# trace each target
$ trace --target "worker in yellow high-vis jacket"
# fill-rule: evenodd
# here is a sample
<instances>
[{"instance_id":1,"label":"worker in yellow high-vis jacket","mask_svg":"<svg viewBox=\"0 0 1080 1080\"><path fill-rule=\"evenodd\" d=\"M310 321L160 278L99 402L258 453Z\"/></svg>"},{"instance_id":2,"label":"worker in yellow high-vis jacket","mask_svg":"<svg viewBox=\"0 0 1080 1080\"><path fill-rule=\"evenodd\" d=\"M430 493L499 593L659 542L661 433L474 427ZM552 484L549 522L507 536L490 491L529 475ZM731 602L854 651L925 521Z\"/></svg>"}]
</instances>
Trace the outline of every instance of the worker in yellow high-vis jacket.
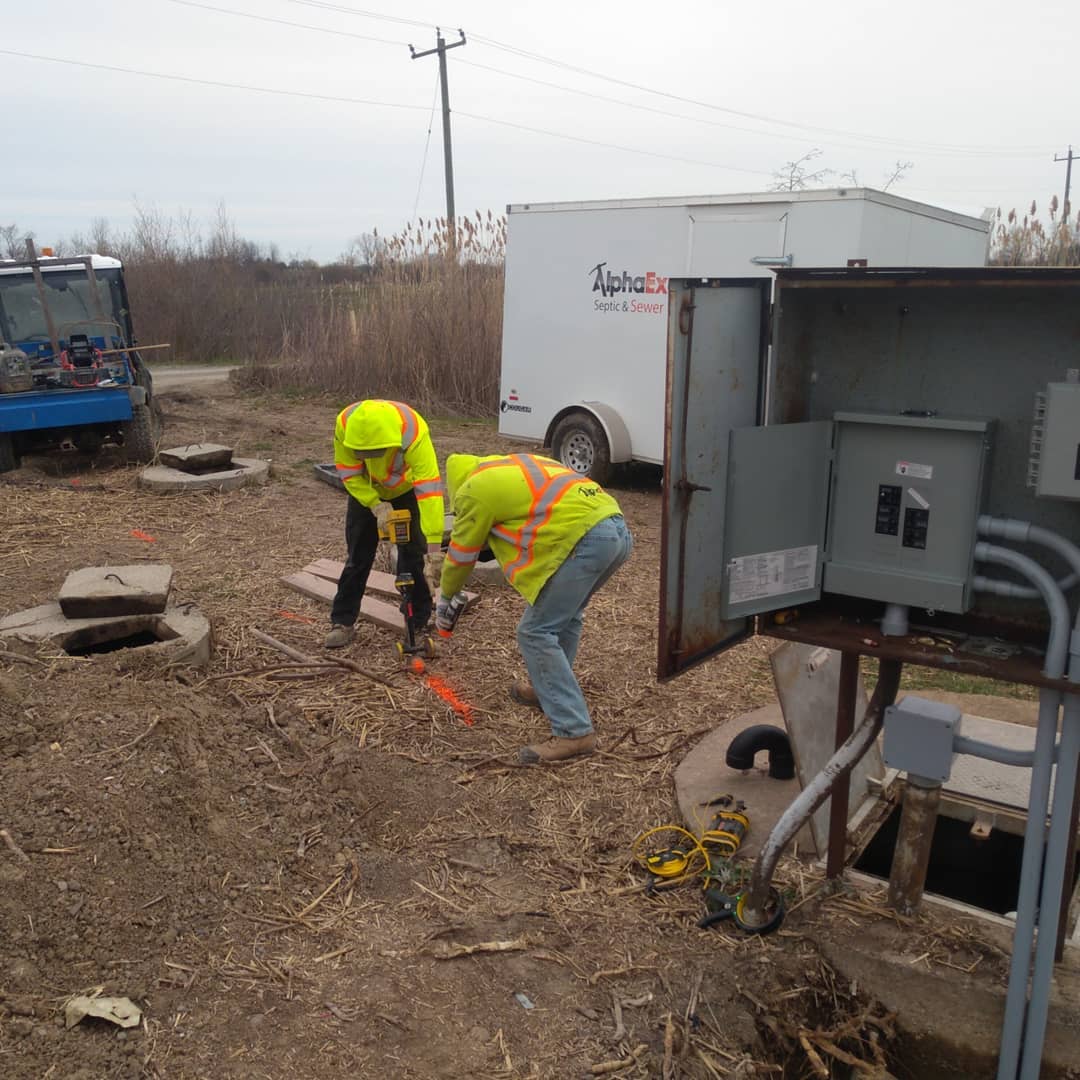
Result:
<instances>
[{"instance_id":1,"label":"worker in yellow high-vis jacket","mask_svg":"<svg viewBox=\"0 0 1080 1080\"><path fill-rule=\"evenodd\" d=\"M484 456L449 455L446 466L447 488L455 518L441 579L435 626L452 631L451 599L462 589L480 550L489 546L509 582L529 604L517 628L517 638L531 681L512 684L510 694L515 701L542 709L551 724L551 739L521 748L520 757L524 763L549 763L593 752L597 740L583 694L572 670L578 649L584 610L592 596L628 558L634 543L617 501L595 482L539 455Z\"/></svg>"},{"instance_id":2,"label":"worker in yellow high-vis jacket","mask_svg":"<svg viewBox=\"0 0 1080 1080\"><path fill-rule=\"evenodd\" d=\"M353 640L361 603L378 545L379 534L392 508L411 511L410 543L399 550L399 571L411 572L415 581L413 601L417 629L425 627L432 612L432 589L438 581L444 525L443 496L437 461L427 422L409 405L384 400L362 400L340 411L334 425L334 458L338 476L342 478L348 495L345 530L348 557L331 610L331 629L324 642L327 648L343 647Z\"/></svg>"}]
</instances>

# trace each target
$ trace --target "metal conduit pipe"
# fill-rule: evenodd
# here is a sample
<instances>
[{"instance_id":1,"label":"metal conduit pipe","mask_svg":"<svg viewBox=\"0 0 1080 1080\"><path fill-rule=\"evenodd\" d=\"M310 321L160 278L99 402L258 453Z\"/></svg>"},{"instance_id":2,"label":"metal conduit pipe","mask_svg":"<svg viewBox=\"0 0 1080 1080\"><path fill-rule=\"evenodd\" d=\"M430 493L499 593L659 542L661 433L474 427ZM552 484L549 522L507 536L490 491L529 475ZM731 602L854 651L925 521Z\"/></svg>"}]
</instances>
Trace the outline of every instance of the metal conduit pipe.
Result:
<instances>
[{"instance_id":1,"label":"metal conduit pipe","mask_svg":"<svg viewBox=\"0 0 1080 1080\"><path fill-rule=\"evenodd\" d=\"M977 542L974 551L975 561L1004 566L1025 577L1038 589L1049 610L1051 626L1046 648L1046 657L1043 672L1050 678L1061 678L1064 673L1069 634L1069 610L1064 595L1051 574L1041 565L1029 557L1013 550L982 542ZM977 576L972 586L980 591L998 593L998 585L1007 584Z\"/></svg>"},{"instance_id":2,"label":"metal conduit pipe","mask_svg":"<svg viewBox=\"0 0 1080 1080\"><path fill-rule=\"evenodd\" d=\"M955 753L972 756L1010 766L1031 768L1034 764L1035 750L1020 750L1002 746L959 734L953 738L953 749ZM1055 742L1052 752L1052 760L1057 761L1058 746Z\"/></svg>"},{"instance_id":3,"label":"metal conduit pipe","mask_svg":"<svg viewBox=\"0 0 1080 1080\"><path fill-rule=\"evenodd\" d=\"M1080 699L1074 694L1066 694L1061 743L1056 749L1058 765L1049 833L1039 886L1044 902L1040 911L1034 970L1031 975L1031 1000L1026 1002L1026 969L1024 983L1025 998L1014 1002L1013 970L1011 971L1006 1016L1019 1016L1020 1034L1007 1045L1004 1031L999 1078L1006 1064L1013 1064L1022 1042L1021 1080L1037 1080L1045 1037L1053 963L1061 910L1051 899L1062 894L1071 841L1072 811L1080 752ZM1058 583L1062 589L1070 588L1080 577L1080 547L1067 538L1051 530L1017 519L984 516L976 524L980 534L1021 543L1036 544L1051 550L1071 566L1071 574ZM1069 679L1080 682L1080 614L1078 610L1069 651ZM1013 968L1017 967L1017 947L1019 940L1019 909L1018 905L1018 931L1013 953ZM1029 806L1028 828L1033 820L1033 798ZM1012 1007L1017 1004L1027 1006L1025 1015ZM1030 964L1030 948L1024 958Z\"/></svg>"},{"instance_id":4,"label":"metal conduit pipe","mask_svg":"<svg viewBox=\"0 0 1080 1080\"><path fill-rule=\"evenodd\" d=\"M1056 771L1050 829L1047 842L1041 894L1044 899L1040 913L1027 1021L1023 1034L1023 1053L1020 1070L1020 1080L1039 1080L1048 1014L1058 927L1061 911L1058 899L1062 894L1070 840L1071 814L1080 760L1080 697L1071 693L1065 695L1059 764ZM1077 665L1070 663L1070 675L1078 674Z\"/></svg>"},{"instance_id":5,"label":"metal conduit pipe","mask_svg":"<svg viewBox=\"0 0 1080 1080\"><path fill-rule=\"evenodd\" d=\"M1057 581L1058 587L1065 593L1080 583L1080 566L1075 557L1080 551L1069 541L1058 534L1022 520L981 515L976 522L978 535L1024 543L1037 543L1054 550L1071 565L1070 573ZM1009 586L1009 591L993 590L999 595L1022 599L1036 599L1041 595L1036 588L1001 581L1001 586Z\"/></svg>"},{"instance_id":6,"label":"metal conduit pipe","mask_svg":"<svg viewBox=\"0 0 1080 1080\"><path fill-rule=\"evenodd\" d=\"M885 708L894 702L899 686L902 664L898 661L880 660L877 683L862 722L836 752L822 770L801 792L776 823L757 857L740 911L741 923L749 928L766 925L773 917L768 908L770 885L780 856L812 814L828 797L836 780L848 774L877 738L882 726Z\"/></svg>"},{"instance_id":7,"label":"metal conduit pipe","mask_svg":"<svg viewBox=\"0 0 1080 1080\"><path fill-rule=\"evenodd\" d=\"M1027 1005L1028 981L1034 941L1050 784L1061 694L1055 691L1040 691L1039 712L1021 870L1016 924L997 1073L998 1080L1016 1080ZM1005 566L1031 581L1046 603L1051 621L1043 672L1047 677L1057 679L1063 676L1069 640L1069 612L1064 596L1053 577L1035 561L1017 552L980 541L975 547L975 561ZM996 591L995 582L988 581L989 591Z\"/></svg>"}]
</instances>

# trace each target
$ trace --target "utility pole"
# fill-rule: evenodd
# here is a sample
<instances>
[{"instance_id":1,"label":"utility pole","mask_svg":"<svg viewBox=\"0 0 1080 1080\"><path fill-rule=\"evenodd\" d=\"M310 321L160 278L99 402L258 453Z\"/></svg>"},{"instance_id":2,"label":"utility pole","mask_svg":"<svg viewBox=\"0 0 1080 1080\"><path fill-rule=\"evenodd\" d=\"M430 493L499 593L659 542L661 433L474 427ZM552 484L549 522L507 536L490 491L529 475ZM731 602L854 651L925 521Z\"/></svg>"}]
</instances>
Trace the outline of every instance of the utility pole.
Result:
<instances>
[{"instance_id":1,"label":"utility pole","mask_svg":"<svg viewBox=\"0 0 1080 1080\"><path fill-rule=\"evenodd\" d=\"M436 48L418 53L410 43L409 48L413 60L436 54L438 56L441 91L446 199L446 214L450 257L456 258L456 220L454 196L453 166L446 52L450 49L466 44L466 39L463 30L459 29L459 40L447 45L441 33L441 29L436 27L437 41Z\"/></svg>"},{"instance_id":2,"label":"utility pole","mask_svg":"<svg viewBox=\"0 0 1080 1080\"><path fill-rule=\"evenodd\" d=\"M1067 165L1062 212L1062 220L1067 221L1070 211L1071 169L1074 158L1079 155L1074 154L1073 149L1070 144L1067 155L1055 155L1054 162L1060 162L1064 161Z\"/></svg>"}]
</instances>

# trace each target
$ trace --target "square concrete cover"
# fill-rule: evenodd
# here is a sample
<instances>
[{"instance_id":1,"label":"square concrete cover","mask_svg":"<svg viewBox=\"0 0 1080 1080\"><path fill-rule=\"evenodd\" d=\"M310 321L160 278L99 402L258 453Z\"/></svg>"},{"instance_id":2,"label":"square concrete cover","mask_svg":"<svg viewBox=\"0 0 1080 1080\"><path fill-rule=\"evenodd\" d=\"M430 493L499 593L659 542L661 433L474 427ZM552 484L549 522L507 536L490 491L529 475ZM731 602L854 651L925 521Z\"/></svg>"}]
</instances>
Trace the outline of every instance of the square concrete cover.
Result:
<instances>
[{"instance_id":1,"label":"square concrete cover","mask_svg":"<svg viewBox=\"0 0 1080 1080\"><path fill-rule=\"evenodd\" d=\"M165 609L173 577L173 568L166 564L139 564L141 565L89 567L70 572L61 588L58 600L62 611L67 618L88 618L161 613Z\"/></svg>"},{"instance_id":2,"label":"square concrete cover","mask_svg":"<svg viewBox=\"0 0 1080 1080\"><path fill-rule=\"evenodd\" d=\"M162 464L182 470L195 469L228 468L232 461L233 452L232 448L210 443L199 443L160 451L159 457Z\"/></svg>"}]
</instances>

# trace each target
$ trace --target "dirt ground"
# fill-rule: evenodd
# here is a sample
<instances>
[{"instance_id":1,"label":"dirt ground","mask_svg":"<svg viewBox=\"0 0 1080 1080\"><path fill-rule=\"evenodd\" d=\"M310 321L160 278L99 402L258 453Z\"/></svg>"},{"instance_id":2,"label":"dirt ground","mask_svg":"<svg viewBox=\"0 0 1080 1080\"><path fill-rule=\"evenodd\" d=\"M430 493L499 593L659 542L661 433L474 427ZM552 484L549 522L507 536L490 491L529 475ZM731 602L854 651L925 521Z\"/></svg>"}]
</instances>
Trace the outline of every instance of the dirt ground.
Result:
<instances>
[{"instance_id":1,"label":"dirt ground","mask_svg":"<svg viewBox=\"0 0 1080 1080\"><path fill-rule=\"evenodd\" d=\"M391 634L366 625L348 656L393 680L392 689L350 673L297 676L249 632L256 627L314 654L328 623L326 609L287 590L278 579L318 557L343 558L343 496L312 476L311 464L326 460L335 403L192 388L164 394L168 445L210 440L274 461L269 485L226 495L156 496L136 492L135 472L106 454L94 462L66 455L32 459L0 484L0 615L54 599L67 571L86 565L166 560L176 568L175 592L212 618L217 653L207 672L150 670L134 650L87 658L0 656L0 823L14 846L0 848L0 1076L81 1080L110 1077L659 1077L840 1076L904 1043L896 1021L826 961L820 942L849 940L871 922L891 950L941 977L963 968L1000 987L1007 954L964 928L898 923L872 897L827 897L812 869L788 864L783 875L792 911L779 935L745 938L729 927L700 931L701 893L693 887L647 897L629 849L641 829L676 819L671 774L686 749L720 722L772 699L766 644L755 640L665 686L654 681L660 512L655 476L636 473L614 489L635 534L634 556L589 608L578 667L602 742L596 757L548 770L516 766L517 747L543 733L543 717L508 701L507 683L523 674L513 632L523 602L505 586L487 586L434 669L475 710L469 727L416 676L398 673ZM143 1024L126 1032L97 1020L65 1030L62 1005L71 994L96 991L128 996L144 1009ZM439 453L508 449L488 425L433 422ZM454 956L459 947L494 942L504 948ZM895 1075L930 1075L900 1062Z\"/></svg>"}]
</instances>

